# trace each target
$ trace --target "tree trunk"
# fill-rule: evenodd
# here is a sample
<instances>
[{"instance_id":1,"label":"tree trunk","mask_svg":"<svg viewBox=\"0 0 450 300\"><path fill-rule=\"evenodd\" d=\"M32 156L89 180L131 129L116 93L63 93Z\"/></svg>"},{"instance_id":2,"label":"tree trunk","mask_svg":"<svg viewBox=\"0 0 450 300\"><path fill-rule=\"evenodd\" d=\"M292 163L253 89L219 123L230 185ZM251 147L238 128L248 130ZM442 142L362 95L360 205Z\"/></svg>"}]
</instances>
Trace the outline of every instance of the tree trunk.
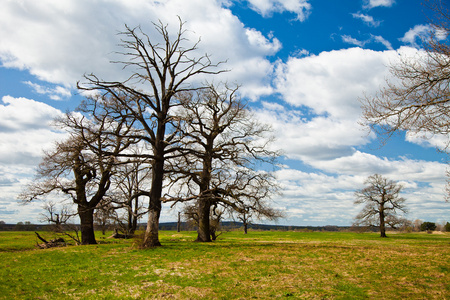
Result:
<instances>
[{"instance_id":1,"label":"tree trunk","mask_svg":"<svg viewBox=\"0 0 450 300\"><path fill-rule=\"evenodd\" d=\"M159 221L161 210L162 205L161 200L162 186L163 176L164 168L163 170L164 162L165 161L161 160L153 164L152 188L151 188L148 218L147 226L146 231L144 236L143 247L146 248L150 248L154 247L161 246L159 239Z\"/></svg>"},{"instance_id":2,"label":"tree trunk","mask_svg":"<svg viewBox=\"0 0 450 300\"><path fill-rule=\"evenodd\" d=\"M247 234L248 232L248 224L246 221L244 224L244 234Z\"/></svg>"},{"instance_id":3,"label":"tree trunk","mask_svg":"<svg viewBox=\"0 0 450 300\"><path fill-rule=\"evenodd\" d=\"M132 224L130 232L132 235L137 229L138 214L139 204L139 199L140 198L136 197L134 205L134 212L132 218Z\"/></svg>"},{"instance_id":4,"label":"tree trunk","mask_svg":"<svg viewBox=\"0 0 450 300\"><path fill-rule=\"evenodd\" d=\"M94 228L94 221L93 215L94 209L88 207L88 208L80 206L78 206L78 214L80 218L81 232L81 245L97 244L95 237Z\"/></svg>"},{"instance_id":5,"label":"tree trunk","mask_svg":"<svg viewBox=\"0 0 450 300\"><path fill-rule=\"evenodd\" d=\"M144 248L150 248L154 247L161 246L161 244L159 240L159 222L160 210L151 209L148 213L149 215L148 219L147 226L144 238L143 245Z\"/></svg>"},{"instance_id":6,"label":"tree trunk","mask_svg":"<svg viewBox=\"0 0 450 300\"><path fill-rule=\"evenodd\" d=\"M210 202L206 199L202 198L203 199L199 199L198 208L198 231L197 242L211 242L210 229L210 210L211 206Z\"/></svg>"},{"instance_id":7,"label":"tree trunk","mask_svg":"<svg viewBox=\"0 0 450 300\"><path fill-rule=\"evenodd\" d=\"M380 209L379 218L380 216L380 237L387 237L386 234L385 223L385 219L384 210L382 209Z\"/></svg>"}]
</instances>

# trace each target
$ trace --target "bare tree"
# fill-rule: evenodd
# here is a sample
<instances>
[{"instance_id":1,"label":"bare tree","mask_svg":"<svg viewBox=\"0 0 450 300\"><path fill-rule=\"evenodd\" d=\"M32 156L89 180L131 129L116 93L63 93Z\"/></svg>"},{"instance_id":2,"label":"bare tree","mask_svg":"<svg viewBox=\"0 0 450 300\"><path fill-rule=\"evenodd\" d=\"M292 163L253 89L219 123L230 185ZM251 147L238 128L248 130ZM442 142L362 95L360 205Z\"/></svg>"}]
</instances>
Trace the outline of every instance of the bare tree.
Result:
<instances>
[{"instance_id":1,"label":"bare tree","mask_svg":"<svg viewBox=\"0 0 450 300\"><path fill-rule=\"evenodd\" d=\"M129 146L130 142L120 137L127 134L132 129L124 121L111 118L107 113L96 113L88 117L83 114L83 105L78 113L67 113L65 117L58 120L58 125L67 130L70 136L66 141L56 143L55 148L45 154L37 172L37 178L19 198L25 201L31 201L53 192L58 192L69 196L77 207L77 213L80 219L81 231L81 244L96 244L93 219L94 211L109 189L115 166L120 163L117 159L118 154ZM107 135L103 132L114 132L114 135ZM102 97L103 101L108 101L107 97Z\"/></svg>"},{"instance_id":2,"label":"bare tree","mask_svg":"<svg viewBox=\"0 0 450 300\"><path fill-rule=\"evenodd\" d=\"M237 219L243 223L244 229L244 234L248 234L248 227L253 223L255 219L258 220L267 219L265 220L275 221L285 216L281 211L270 207L267 203L263 203L262 199L258 208L256 209L244 205L240 210L236 210L235 213L237 215Z\"/></svg>"},{"instance_id":3,"label":"bare tree","mask_svg":"<svg viewBox=\"0 0 450 300\"><path fill-rule=\"evenodd\" d=\"M147 209L141 200L142 194L148 194L141 191L148 186L151 179L151 170L148 166L148 164L143 164L142 161L136 159L126 164L122 165L117 168L113 181L115 192L112 198L112 202L114 202L114 208L117 212L116 221L120 226L122 231L127 235L133 235L137 228L138 220L142 218L147 213ZM139 155L140 150L133 148L132 153ZM125 210L124 215L119 212L123 210Z\"/></svg>"},{"instance_id":4,"label":"bare tree","mask_svg":"<svg viewBox=\"0 0 450 300\"><path fill-rule=\"evenodd\" d=\"M94 225L96 225L100 227L103 235L105 235L107 230L114 224L114 222L117 218L117 214L111 200L109 199L104 199L107 197L104 197L97 206L94 212Z\"/></svg>"},{"instance_id":5,"label":"bare tree","mask_svg":"<svg viewBox=\"0 0 450 300\"><path fill-rule=\"evenodd\" d=\"M265 206L263 201L278 189L271 174L258 168L263 164L267 167L272 166L279 153L269 150L269 144L273 141L270 137L270 127L256 121L244 103L237 95L238 87L232 89L225 86L220 90L211 84L209 88L195 93L187 93L183 94L184 122L183 132L186 137L184 141L183 155L177 160L171 161L173 174L177 178L172 178L172 182L179 183L181 180L185 197L171 199L167 201L189 201L195 198L198 217L198 234L197 241L204 242L210 242L210 216L211 208L219 203L225 207L229 207L237 211L254 210L262 214Z\"/></svg>"},{"instance_id":6,"label":"bare tree","mask_svg":"<svg viewBox=\"0 0 450 300\"><path fill-rule=\"evenodd\" d=\"M423 138L431 138L436 135L443 137L447 139L444 149L449 146L450 120L450 108L448 104L450 100L450 47L447 36L450 32L450 16L448 8L448 1L433 0L430 6L435 14L431 21L431 30L422 37L423 49L419 51L415 57L401 57L400 62L390 65L390 71L394 81L387 80L387 87L383 88L374 97L367 96L361 100L363 112L362 117L362 123L370 127L373 131L389 138L396 132L405 131Z\"/></svg>"},{"instance_id":7,"label":"bare tree","mask_svg":"<svg viewBox=\"0 0 450 300\"><path fill-rule=\"evenodd\" d=\"M380 226L380 237L386 237L386 224L388 220L392 225L400 221L397 215L398 212L407 212L404 203L405 199L399 196L403 186L378 174L371 175L365 180L366 187L355 192L356 199L354 203L357 204L365 204L361 212L356 216L354 225L358 226L362 225L367 226Z\"/></svg>"},{"instance_id":8,"label":"bare tree","mask_svg":"<svg viewBox=\"0 0 450 300\"><path fill-rule=\"evenodd\" d=\"M77 215L76 213L72 211L68 205L64 205L58 208L56 204L52 201L48 201L43 206L45 213L41 214L41 221L46 222L52 225L51 230L59 234L67 236L73 240L77 245L81 243L79 232L79 226L70 222L73 217Z\"/></svg>"},{"instance_id":9,"label":"bare tree","mask_svg":"<svg viewBox=\"0 0 450 300\"><path fill-rule=\"evenodd\" d=\"M165 173L165 160L175 152L178 145L177 137L178 119L172 112L174 107L179 106L176 95L181 92L196 89L188 82L194 77L204 74L216 74L222 71L213 71L219 64L213 64L207 55L196 58L192 57L197 49L198 42L189 47L183 47L186 42L183 22L179 19L179 28L177 34L172 38L168 31L167 26L160 23L154 25L157 32L163 40L161 44L145 33L139 27L133 28L126 26L125 31L121 33L123 37L121 46L126 50L122 53L128 60L118 62L133 73L129 79L122 82L106 81L100 79L94 75L85 76L88 82L84 84L78 84L80 89L89 90L100 90L112 95L116 102L115 107L121 107L127 111L124 115L131 119L136 120L140 127L145 133L139 137L151 147L152 154L144 157L151 160L151 186L148 192L149 200L147 229L144 236L143 247L161 246L158 234L159 220L162 204L161 198Z\"/></svg>"},{"instance_id":10,"label":"bare tree","mask_svg":"<svg viewBox=\"0 0 450 300\"><path fill-rule=\"evenodd\" d=\"M209 232L210 240L214 241L222 233L217 233L221 228L221 222L223 218L227 208L219 208L218 203L210 207L209 222ZM188 227L199 227L200 218L198 206L199 202L193 203L188 203L183 209L183 215L188 224Z\"/></svg>"},{"instance_id":11,"label":"bare tree","mask_svg":"<svg viewBox=\"0 0 450 300\"><path fill-rule=\"evenodd\" d=\"M46 222L53 225L52 230L56 232L63 232L64 229L63 226L65 223L66 225L70 218L74 216L74 213L70 211L70 209L66 206L64 206L58 210L58 209L55 203L51 201L47 201L43 207L46 213L41 214L41 221Z\"/></svg>"}]
</instances>

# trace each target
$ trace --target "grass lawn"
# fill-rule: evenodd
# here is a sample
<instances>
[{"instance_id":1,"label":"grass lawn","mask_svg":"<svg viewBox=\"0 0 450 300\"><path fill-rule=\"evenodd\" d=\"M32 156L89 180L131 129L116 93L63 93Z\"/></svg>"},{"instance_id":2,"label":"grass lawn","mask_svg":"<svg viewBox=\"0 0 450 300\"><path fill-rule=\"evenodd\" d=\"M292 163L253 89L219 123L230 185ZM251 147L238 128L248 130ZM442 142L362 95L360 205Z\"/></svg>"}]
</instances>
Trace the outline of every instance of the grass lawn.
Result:
<instances>
[{"instance_id":1,"label":"grass lawn","mask_svg":"<svg viewBox=\"0 0 450 300\"><path fill-rule=\"evenodd\" d=\"M263 299L280 298L303 299L450 299L450 234L428 234L422 233L392 234L386 239L379 238L377 233L279 232L250 232L246 236L241 232L229 232L220 236L217 242L204 244L192 242L196 236L194 232L181 232L161 231L160 237L163 247L146 250L136 249L133 240L120 241L102 238L101 233L96 233L100 245L66 247L41 250L35 248L36 239L33 232L0 232L0 299ZM50 239L52 234L43 232L42 236Z\"/></svg>"}]
</instances>

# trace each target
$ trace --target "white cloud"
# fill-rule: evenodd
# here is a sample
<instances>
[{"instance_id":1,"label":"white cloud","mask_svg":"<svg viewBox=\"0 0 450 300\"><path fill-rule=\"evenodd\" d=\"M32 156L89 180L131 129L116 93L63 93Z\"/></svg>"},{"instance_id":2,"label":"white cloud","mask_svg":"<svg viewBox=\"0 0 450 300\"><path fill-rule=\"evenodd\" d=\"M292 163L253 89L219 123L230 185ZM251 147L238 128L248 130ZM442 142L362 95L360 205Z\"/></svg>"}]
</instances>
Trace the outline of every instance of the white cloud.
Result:
<instances>
[{"instance_id":1,"label":"white cloud","mask_svg":"<svg viewBox=\"0 0 450 300\"><path fill-rule=\"evenodd\" d=\"M158 38L151 23L160 19L163 24L169 24L169 32L175 32L178 28L178 15L186 24L186 36L191 44L201 38L197 55L211 54L212 62L229 61L223 68L232 70L216 79L243 83L245 95L254 98L271 92L270 82L265 78L273 72L272 66L266 57L275 53L280 49L281 43L276 38L264 36L254 29L246 28L242 22L227 9L228 1L172 0L163 2L140 0L134 1L118 0L113 2L105 0L96 1L80 0L59 1L55 0L45 0L39 1L25 0L20 2L9 1L4 4L0 13L0 33L2 37L0 48L0 61L4 67L26 69L42 80L71 88L86 73L93 73L106 80L124 80L127 76L120 64L110 64L111 60L124 60L114 52L122 50L118 47L120 37L117 33L124 30L124 24L134 27L140 25L144 31L153 37ZM288 8L296 6L287 2L282 6ZM282 4L272 3L276 8ZM53 94L62 98L62 94Z\"/></svg>"},{"instance_id":2,"label":"white cloud","mask_svg":"<svg viewBox=\"0 0 450 300\"><path fill-rule=\"evenodd\" d=\"M300 21L304 21L309 15L312 8L311 4L306 0L248 0L252 9L256 11L266 18L275 12L280 13L285 11L297 14L296 20Z\"/></svg>"},{"instance_id":3,"label":"white cloud","mask_svg":"<svg viewBox=\"0 0 450 300\"><path fill-rule=\"evenodd\" d=\"M438 149L445 152L449 145L448 135L443 135L427 133L422 133L418 134L410 132L407 132L406 135L405 140L409 142L417 144L424 147L430 147Z\"/></svg>"},{"instance_id":4,"label":"white cloud","mask_svg":"<svg viewBox=\"0 0 450 300\"><path fill-rule=\"evenodd\" d=\"M387 40L382 37L383 36L378 36L372 35L372 39L376 42L383 44L388 50L393 50L392 44Z\"/></svg>"},{"instance_id":5,"label":"white cloud","mask_svg":"<svg viewBox=\"0 0 450 300\"><path fill-rule=\"evenodd\" d=\"M278 141L275 146L277 146L282 141L284 155L289 158L300 160L308 164L314 161L327 161L339 157L351 155L354 151L353 146L367 144L373 136L367 136L356 123L356 121L351 119L337 119L320 116L310 118L304 115L304 111L300 110L264 105L264 109L258 110L257 115L262 122L266 122L272 126Z\"/></svg>"},{"instance_id":6,"label":"white cloud","mask_svg":"<svg viewBox=\"0 0 450 300\"><path fill-rule=\"evenodd\" d=\"M304 225L323 225L327 224L344 225L350 225L361 208L360 206L354 205L354 192L364 186L364 182L368 175L372 175L376 169L388 173L382 175L403 184L404 188L402 196L406 198L406 205L409 210L408 219L418 219L436 220L441 218L450 207L446 209L443 197L445 181L442 173L446 167L442 164L408 160L400 161L388 161L362 153L355 153L355 157L338 165L345 167L345 163L355 165L355 161L360 160L361 168L345 174L346 169L343 174L338 171L333 175L327 175L323 173L312 173L291 169L283 169L276 172L276 177L282 185L283 195L275 200L277 206L286 210L289 218L282 223L289 224L296 223ZM364 162L368 158L366 168L364 168Z\"/></svg>"},{"instance_id":7,"label":"white cloud","mask_svg":"<svg viewBox=\"0 0 450 300\"><path fill-rule=\"evenodd\" d=\"M56 86L55 88L51 88L47 87L28 81L27 81L23 83L31 87L36 93L44 95L48 95L52 100L62 100L62 98L68 98L72 95L71 94L70 90L61 86Z\"/></svg>"},{"instance_id":8,"label":"white cloud","mask_svg":"<svg viewBox=\"0 0 450 300\"><path fill-rule=\"evenodd\" d=\"M377 173L390 177L395 180L407 180L429 182L442 182L445 176L447 165L437 162L431 162L407 159L395 160L390 160L386 158L380 158L371 154L355 151L352 155L339 157L329 161L310 161L311 165L325 172L350 175L353 174L358 174L366 177L372 174Z\"/></svg>"},{"instance_id":9,"label":"white cloud","mask_svg":"<svg viewBox=\"0 0 450 300\"><path fill-rule=\"evenodd\" d=\"M286 102L296 107L306 106L312 109L315 114L322 115L328 115L334 119L340 119L353 120L357 119L360 113L360 106L358 99L364 92L371 93L377 91L384 81L388 73L387 66L390 60L397 56L397 52L393 51L380 52L358 48L352 48L337 51L323 52L319 54L301 58L290 58L287 62L278 64L276 84L277 90Z\"/></svg>"},{"instance_id":10,"label":"white cloud","mask_svg":"<svg viewBox=\"0 0 450 300\"><path fill-rule=\"evenodd\" d=\"M23 98L15 98L5 95L2 99L3 103L0 107L0 156L0 211L1 219L7 222L27 221L38 222L38 217L41 212L41 203L22 206L17 202L17 196L34 175L36 166L40 161L43 153L43 149L48 149L53 145L56 140L60 140L64 138L66 134L54 130L50 125L54 118L62 115L62 112L46 104L29 99ZM17 219L18 210L20 213L20 219Z\"/></svg>"},{"instance_id":11,"label":"white cloud","mask_svg":"<svg viewBox=\"0 0 450 300\"><path fill-rule=\"evenodd\" d=\"M50 124L55 117L62 115L60 111L44 103L24 98L14 98L10 96L5 96L1 99L4 105L0 105L1 108L0 113L0 131L3 133L8 133L20 130L20 131L24 131L42 129L48 129Z\"/></svg>"},{"instance_id":12,"label":"white cloud","mask_svg":"<svg viewBox=\"0 0 450 300\"><path fill-rule=\"evenodd\" d=\"M429 32L430 32L431 28L429 25L417 25L411 29L407 32L405 34L400 40L401 41L412 46L417 46L417 39Z\"/></svg>"},{"instance_id":13,"label":"white cloud","mask_svg":"<svg viewBox=\"0 0 450 300\"><path fill-rule=\"evenodd\" d=\"M370 35L370 38L367 39L362 41L354 38L348 35L342 35L341 37L343 42L352 45L360 47L364 47L366 44L375 43L379 43L383 45L389 50L393 50L392 44L381 36Z\"/></svg>"},{"instance_id":14,"label":"white cloud","mask_svg":"<svg viewBox=\"0 0 450 300\"><path fill-rule=\"evenodd\" d=\"M256 48L262 50L264 54L274 54L280 50L281 48L281 44L278 39L274 38L273 38L272 42L262 35L262 33L254 29L246 29L246 34L248 38L249 43Z\"/></svg>"},{"instance_id":15,"label":"white cloud","mask_svg":"<svg viewBox=\"0 0 450 300\"><path fill-rule=\"evenodd\" d=\"M395 0L365 0L365 3L364 8L369 9L376 7L391 7L395 2Z\"/></svg>"},{"instance_id":16,"label":"white cloud","mask_svg":"<svg viewBox=\"0 0 450 300\"><path fill-rule=\"evenodd\" d=\"M381 22L382 21L375 21L373 17L372 16L360 13L353 13L352 16L357 19L361 19L367 25L371 27L376 27L380 26Z\"/></svg>"},{"instance_id":17,"label":"white cloud","mask_svg":"<svg viewBox=\"0 0 450 300\"><path fill-rule=\"evenodd\" d=\"M357 46L362 47L367 43L364 41L360 41L348 35L342 35L341 37L343 42L346 43Z\"/></svg>"},{"instance_id":18,"label":"white cloud","mask_svg":"<svg viewBox=\"0 0 450 300\"><path fill-rule=\"evenodd\" d=\"M42 150L51 147L54 141L62 138L64 134L53 129L50 126L54 118L63 115L60 111L46 104L25 98L15 98L8 96L2 98L4 105L0 108L0 139L2 142L0 145L0 164L5 165L22 165L35 166L39 161L42 154Z\"/></svg>"}]
</instances>

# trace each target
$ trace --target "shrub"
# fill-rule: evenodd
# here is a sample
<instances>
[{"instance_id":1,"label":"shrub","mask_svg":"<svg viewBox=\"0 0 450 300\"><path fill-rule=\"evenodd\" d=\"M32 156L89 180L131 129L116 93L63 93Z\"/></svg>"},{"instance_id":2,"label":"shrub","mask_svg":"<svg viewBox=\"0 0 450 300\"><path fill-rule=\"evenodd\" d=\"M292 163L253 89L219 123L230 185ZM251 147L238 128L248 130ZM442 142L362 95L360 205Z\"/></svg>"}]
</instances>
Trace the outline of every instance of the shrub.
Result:
<instances>
[{"instance_id":1,"label":"shrub","mask_svg":"<svg viewBox=\"0 0 450 300\"><path fill-rule=\"evenodd\" d=\"M421 227L421 231L434 231L436 228L436 224L433 222L424 222L423 224L422 222L420 229Z\"/></svg>"}]
</instances>

